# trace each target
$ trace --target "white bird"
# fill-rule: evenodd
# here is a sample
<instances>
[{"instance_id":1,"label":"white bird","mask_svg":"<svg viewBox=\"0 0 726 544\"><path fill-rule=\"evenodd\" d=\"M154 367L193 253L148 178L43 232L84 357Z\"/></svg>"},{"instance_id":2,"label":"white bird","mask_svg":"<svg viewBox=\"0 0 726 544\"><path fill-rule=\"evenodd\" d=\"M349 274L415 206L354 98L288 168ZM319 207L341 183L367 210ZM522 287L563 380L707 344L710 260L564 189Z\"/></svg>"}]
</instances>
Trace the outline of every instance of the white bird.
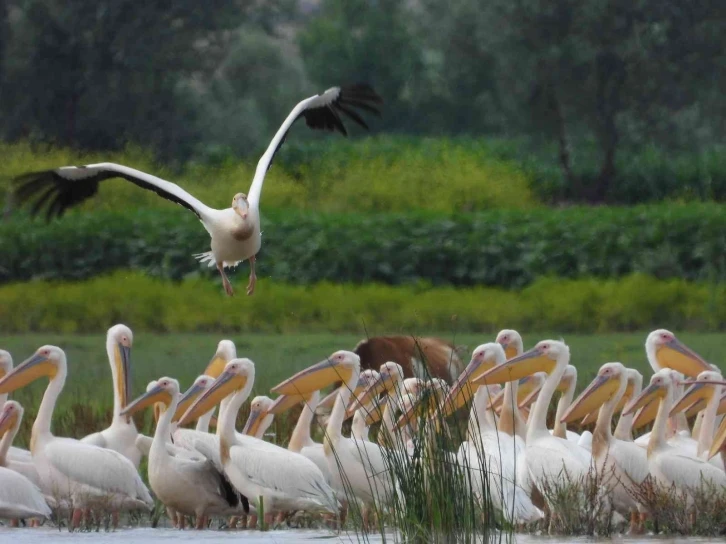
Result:
<instances>
[{"instance_id":1,"label":"white bird","mask_svg":"<svg viewBox=\"0 0 726 544\"><path fill-rule=\"evenodd\" d=\"M692 504L693 494L704 483L714 485L721 490L726 484L726 475L724 471L693 455L688 454L670 445L666 440L666 425L670 410L673 406L672 391L675 384L670 369L664 368L653 375L648 386L642 391L641 395L629 403L624 410L624 414L632 413L652 399L657 399L659 403L658 411L651 434L647 451L649 471L657 484L666 491L673 486L680 492L685 492ZM718 385L726 385L725 381Z\"/></svg>"},{"instance_id":2,"label":"white bird","mask_svg":"<svg viewBox=\"0 0 726 544\"><path fill-rule=\"evenodd\" d=\"M67 372L66 354L59 347L46 345L38 349L35 354L22 363L0 380L0 393L7 393L16 390L41 377L49 377L49 383L40 405L31 436L31 453L38 472L43 493L52 497L58 502L69 499L75 508L72 523L74 528L78 527L82 513L81 509L92 506L99 501L113 510L135 508L149 508L154 502L132 463L125 457L117 452L68 438L55 437L51 431L51 421L55 405L65 383Z\"/></svg>"},{"instance_id":3,"label":"white bird","mask_svg":"<svg viewBox=\"0 0 726 544\"><path fill-rule=\"evenodd\" d=\"M233 359L215 381L211 388L201 395L180 420L181 425L223 400L217 427L217 449L220 463L229 481L260 510L259 498L264 498L265 523L271 523L274 512L302 509L316 511L337 512L337 503L334 493L315 464L306 457L253 437L236 433L234 426L239 409L248 397L254 384L255 370L254 363L248 359Z\"/></svg>"},{"instance_id":4,"label":"white bird","mask_svg":"<svg viewBox=\"0 0 726 544\"><path fill-rule=\"evenodd\" d=\"M298 373L271 390L276 393L286 395L306 395L342 380L334 406L327 424L324 442L324 450L331 473L339 472L347 490L348 500L351 494L367 506L374 504L385 505L391 498L394 486L380 446L371 442L344 437L342 433L342 425L355 388L359 381L360 369L360 357L353 352L341 350L334 353L326 359Z\"/></svg>"},{"instance_id":5,"label":"white bird","mask_svg":"<svg viewBox=\"0 0 726 544\"><path fill-rule=\"evenodd\" d=\"M131 395L131 351L133 343L132 331L125 325L120 324L112 327L107 331L106 349L112 373L114 402L113 415L111 426L104 430L87 436L81 439L82 442L117 451L129 459L138 470L142 455L142 451L135 445L138 434L133 418L121 416L120 412L125 408Z\"/></svg>"},{"instance_id":6,"label":"white bird","mask_svg":"<svg viewBox=\"0 0 726 544\"><path fill-rule=\"evenodd\" d=\"M509 382L540 371L546 371L548 376L540 392L529 418L525 445L526 469L532 483L544 494L549 487L568 478L573 482L581 482L588 474L592 460L591 454L574 442L552 435L546 427L546 419L548 407L553 396L569 363L570 357L569 347L562 341L545 340L540 342L532 349L490 369L475 380L474 384L484 385ZM525 487L527 481L518 479Z\"/></svg>"},{"instance_id":7,"label":"white bird","mask_svg":"<svg viewBox=\"0 0 726 544\"><path fill-rule=\"evenodd\" d=\"M296 105L278 130L258 163L248 195L237 193L233 198L231 208L219 210L211 208L175 184L144 172L122 165L111 163L92 164L79 167L67 166L52 170L25 174L15 178L15 194L19 202L35 202L32 213L39 213L45 205L47 218L62 215L65 210L79 204L96 194L100 182L114 178L123 178L144 189L152 191L165 199L185 207L196 215L211 236L211 251L195 256L202 262L209 261L210 266L215 265L220 273L226 293L230 296L234 293L224 269L249 259L251 270L246 294L252 295L256 284L255 257L261 246L260 214L259 205L263 182L275 155L282 145L296 119L304 117L308 127L348 134L340 117L346 116L359 125L367 129L367 125L357 112L357 108L376 114L380 113L376 106L383 101L372 88L364 83L344 87L334 87L300 102Z\"/></svg>"},{"instance_id":8,"label":"white bird","mask_svg":"<svg viewBox=\"0 0 726 544\"><path fill-rule=\"evenodd\" d=\"M592 453L601 487L604 493L610 496L617 511L631 515L631 531L636 532L642 529L639 524L640 512L644 512L644 506L635 500L639 486L644 482L649 473L648 462L646 452L631 440L621 440L612 435L612 418L617 405L625 393L628 383L628 371L622 363L613 362L602 365L597 376L562 416L563 421L575 421L599 407L599 413L592 440Z\"/></svg>"},{"instance_id":9,"label":"white bird","mask_svg":"<svg viewBox=\"0 0 726 544\"><path fill-rule=\"evenodd\" d=\"M28 450L12 446L11 446L8 453L8 459L30 463L32 463L32 456ZM5 350L0 350L0 379L13 369L13 360L11 354ZM0 395L0 409L7 400L8 395L4 393Z\"/></svg>"},{"instance_id":10,"label":"white bird","mask_svg":"<svg viewBox=\"0 0 726 544\"><path fill-rule=\"evenodd\" d=\"M250 407L250 412L247 420L243 428L242 433L256 438L261 439L274 420L274 414L269 411L274 403L272 399L266 396L256 396L252 401Z\"/></svg>"},{"instance_id":11,"label":"white bird","mask_svg":"<svg viewBox=\"0 0 726 544\"><path fill-rule=\"evenodd\" d=\"M37 485L27 478L14 466L15 462L7 460L7 454L18 431L23 414L23 409L21 405L13 400L5 403L0 412L0 518L44 518L50 516L51 511Z\"/></svg>"},{"instance_id":12,"label":"white bird","mask_svg":"<svg viewBox=\"0 0 726 544\"><path fill-rule=\"evenodd\" d=\"M156 385L140 397L131 403L122 411L122 415L130 415L157 402L163 403L165 407L157 424L149 456L148 475L151 488L162 503L176 513L196 516L196 529L205 528L207 515L226 515L231 508L237 507L242 500L225 477L218 471L210 460L194 460L170 455L167 449L172 419L177 410L179 393L179 383L171 378L165 377L156 381Z\"/></svg>"}]
</instances>

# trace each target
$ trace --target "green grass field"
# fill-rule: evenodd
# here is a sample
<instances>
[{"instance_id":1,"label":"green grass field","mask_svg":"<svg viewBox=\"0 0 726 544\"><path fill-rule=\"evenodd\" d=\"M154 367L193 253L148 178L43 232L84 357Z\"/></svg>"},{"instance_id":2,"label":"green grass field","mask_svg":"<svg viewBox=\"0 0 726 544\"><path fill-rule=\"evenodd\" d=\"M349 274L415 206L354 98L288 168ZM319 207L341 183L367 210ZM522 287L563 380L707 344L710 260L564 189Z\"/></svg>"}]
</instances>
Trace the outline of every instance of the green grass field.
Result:
<instances>
[{"instance_id":1,"label":"green grass field","mask_svg":"<svg viewBox=\"0 0 726 544\"><path fill-rule=\"evenodd\" d=\"M78 436L91 431L92 421L107 418L112 404L111 375L105 352L105 335L70 336L38 335L19 335L5 338L0 346L10 351L18 364L40 346L49 343L61 346L68 355L69 372L65 390L59 401L58 422L64 428L68 422L70 434ZM237 346L238 355L250 357L256 364L256 379L254 394L269 394L269 389L293 373L320 360L337 349L352 349L362 337L349 334L298 334L276 335L257 334L230 336ZM136 331L132 356L134 395L142 392L149 380L168 375L179 380L183 389L205 368L222 336L205 334L193 335L152 335ZM569 335L564 338L571 348L572 362L579 370L578 389L585 387L601 364L611 361L619 361L644 373L646 382L651 374L643 346L648 331L627 334ZM683 333L678 337L709 361L719 364L726 334ZM38 382L17 393L14 397L25 405L29 414L34 414L45 386ZM467 346L469 352L479 344L494 340L490 335L463 334L454 338L449 334L438 334L443 338L453 340L455 344ZM524 335L526 347L544 338L560 339L561 335L554 333L528 333Z\"/></svg>"}]
</instances>

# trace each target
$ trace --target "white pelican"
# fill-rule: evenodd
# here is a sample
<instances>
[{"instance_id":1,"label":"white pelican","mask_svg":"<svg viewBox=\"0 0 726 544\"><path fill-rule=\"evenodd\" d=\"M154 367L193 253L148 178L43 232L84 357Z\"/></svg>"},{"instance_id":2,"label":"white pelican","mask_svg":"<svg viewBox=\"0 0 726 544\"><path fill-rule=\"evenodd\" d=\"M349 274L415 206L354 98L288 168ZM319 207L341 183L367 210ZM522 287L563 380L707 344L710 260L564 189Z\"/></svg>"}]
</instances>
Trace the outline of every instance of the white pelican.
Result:
<instances>
[{"instance_id":1,"label":"white pelican","mask_svg":"<svg viewBox=\"0 0 726 544\"><path fill-rule=\"evenodd\" d=\"M23 413L23 409L21 405L13 400L5 403L0 412L0 518L44 518L50 516L51 511L38 487L31 481L18 472L7 459L7 454L19 428Z\"/></svg>"},{"instance_id":2,"label":"white pelican","mask_svg":"<svg viewBox=\"0 0 726 544\"><path fill-rule=\"evenodd\" d=\"M62 390L67 376L66 354L59 347L46 345L38 349L36 353L0 380L0 393L7 393L20 388L41 377L49 377L49 383L40 405L32 430L30 450L39 475L42 491L57 500L70 498L75 508L72 523L74 529L78 526L82 513L81 509L92 505L99 500L113 508L149 508L154 502L132 463L125 457L117 452L68 438L55 437L51 431L51 420L56 401Z\"/></svg>"},{"instance_id":3,"label":"white pelican","mask_svg":"<svg viewBox=\"0 0 726 544\"><path fill-rule=\"evenodd\" d=\"M531 480L544 494L549 484L559 481L566 475L575 483L587 477L593 456L575 443L551 434L546 426L546 417L549 404L569 363L570 357L569 347L562 341L545 340L539 342L534 348L489 370L476 379L473 383L482 385L506 382L516 380L539 371L547 372L548 376L541 390L529 419L525 445L526 467Z\"/></svg>"},{"instance_id":4,"label":"white pelican","mask_svg":"<svg viewBox=\"0 0 726 544\"><path fill-rule=\"evenodd\" d=\"M334 87L300 102L296 105L278 130L258 163L249 194L237 193L233 198L231 208L220 210L210 208L177 185L133 168L112 163L98 163L79 167L67 166L51 170L25 174L15 178L15 193L19 202L36 201L31 213L39 213L45 205L47 218L62 215L65 210L79 204L96 194L100 182L114 178L126 179L143 189L152 191L165 199L185 207L197 216L211 237L211 251L195 256L202 262L208 261L219 269L227 295L233 295L233 289L223 269L249 259L251 270L246 294L252 295L256 284L255 257L261 247L261 238L259 205L263 182L275 155L282 145L291 127L298 118L304 117L308 127L339 132L348 135L341 118L346 116L362 127L368 128L365 122L355 110L359 108L378 115L377 104L383 102L372 88L364 83L343 87Z\"/></svg>"},{"instance_id":5,"label":"white pelican","mask_svg":"<svg viewBox=\"0 0 726 544\"><path fill-rule=\"evenodd\" d=\"M597 376L561 417L566 421L575 421L599 407L599 413L593 434L592 445L592 454L603 491L612 498L615 509L622 513L631 513L631 532L639 532L643 528L639 526L640 514L645 509L634 498L637 489L645 481L649 472L646 452L631 441L616 439L611 432L613 415L618 404L625 393L628 385L628 371L622 363L613 362L602 365Z\"/></svg>"},{"instance_id":6,"label":"white pelican","mask_svg":"<svg viewBox=\"0 0 726 544\"><path fill-rule=\"evenodd\" d=\"M11 446L8 453L8 459L30 463L32 463L32 457L29 451L18 447ZM11 355L8 351L0 350L0 379L13 369L13 360ZM0 394L0 408L2 408L3 404L7 401L8 395L5 393Z\"/></svg>"},{"instance_id":7,"label":"white pelican","mask_svg":"<svg viewBox=\"0 0 726 544\"><path fill-rule=\"evenodd\" d=\"M343 437L341 429L347 408L359 379L360 369L360 359L355 353L342 350L334 353L326 359L298 373L272 389L275 393L287 395L305 395L321 389L335 382L343 381L327 424L324 442L324 450L331 473L339 472L347 490L367 506L374 504L381 505L388 502L394 487L380 445L367 441Z\"/></svg>"},{"instance_id":8,"label":"white pelican","mask_svg":"<svg viewBox=\"0 0 726 544\"><path fill-rule=\"evenodd\" d=\"M307 510L337 512L337 502L333 491L326 481L324 476L314 463L305 457L251 436L236 434L234 427L236 418L239 410L248 397L254 384L255 366L251 360L242 358L233 360L226 365L224 370L211 387L199 397L180 420L181 425L223 400L217 428L219 459L227 479L260 510L259 498L264 497L265 524L271 523L273 512L303 509Z\"/></svg>"},{"instance_id":9,"label":"white pelican","mask_svg":"<svg viewBox=\"0 0 726 544\"><path fill-rule=\"evenodd\" d=\"M112 327L107 331L106 349L112 373L114 401L112 422L110 427L102 431L87 436L81 439L82 442L117 451L126 457L138 468L143 452L137 447L136 442L138 432L132 418L120 416L120 412L125 408L131 395L131 351L133 343L132 331L125 325L120 324Z\"/></svg>"},{"instance_id":10,"label":"white pelican","mask_svg":"<svg viewBox=\"0 0 726 544\"><path fill-rule=\"evenodd\" d=\"M684 452L670 445L666 440L666 425L670 410L673 406L672 391L674 387L674 380L670 369L661 369L653 375L648 386L642 391L641 395L629 403L624 412L627 415L652 399L659 399L659 407L647 449L648 463L650 474L661 487L667 489L674 485L678 491L686 492L689 497L705 483L709 483L719 488L726 486L726 475L724 471L695 456Z\"/></svg>"},{"instance_id":11,"label":"white pelican","mask_svg":"<svg viewBox=\"0 0 726 544\"><path fill-rule=\"evenodd\" d=\"M250 412L247 420L243 428L242 433L256 438L261 439L274 420L274 414L269 411L274 402L272 399L266 396L257 396L252 401L250 407Z\"/></svg>"},{"instance_id":12,"label":"white pelican","mask_svg":"<svg viewBox=\"0 0 726 544\"><path fill-rule=\"evenodd\" d=\"M177 410L179 393L179 383L171 378L165 377L158 380L149 391L131 403L122 411L122 415L130 415L157 402L163 403L165 407L157 424L149 456L148 475L151 488L162 503L177 513L196 516L196 528L201 529L205 527L206 516L225 514L240 504L240 498L225 477L217 470L212 462L208 460L199 461L170 455L167 450L167 442L173 417Z\"/></svg>"},{"instance_id":13,"label":"white pelican","mask_svg":"<svg viewBox=\"0 0 726 544\"><path fill-rule=\"evenodd\" d=\"M672 332L661 328L650 333L646 339L645 348L648 361L655 373L664 368L669 368L695 379L701 372L715 369L699 355L679 341Z\"/></svg>"}]
</instances>

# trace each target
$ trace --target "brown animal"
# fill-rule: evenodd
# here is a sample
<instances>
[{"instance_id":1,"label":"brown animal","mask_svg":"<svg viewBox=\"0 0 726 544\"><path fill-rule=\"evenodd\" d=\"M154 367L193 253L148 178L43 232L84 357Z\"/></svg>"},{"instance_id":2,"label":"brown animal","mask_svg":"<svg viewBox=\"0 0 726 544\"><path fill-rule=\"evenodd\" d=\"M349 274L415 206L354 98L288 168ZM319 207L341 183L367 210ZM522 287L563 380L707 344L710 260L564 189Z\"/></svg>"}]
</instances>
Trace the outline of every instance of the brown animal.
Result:
<instances>
[{"instance_id":1,"label":"brown animal","mask_svg":"<svg viewBox=\"0 0 726 544\"><path fill-rule=\"evenodd\" d=\"M397 363L403 368L405 378L414 377L425 379L432 377L440 378L451 384L462 371L464 366L454 345L441 339L429 337L395 336L379 336L360 341L353 351L361 358L361 370L372 369L378 371L381 365L390 361Z\"/></svg>"}]
</instances>

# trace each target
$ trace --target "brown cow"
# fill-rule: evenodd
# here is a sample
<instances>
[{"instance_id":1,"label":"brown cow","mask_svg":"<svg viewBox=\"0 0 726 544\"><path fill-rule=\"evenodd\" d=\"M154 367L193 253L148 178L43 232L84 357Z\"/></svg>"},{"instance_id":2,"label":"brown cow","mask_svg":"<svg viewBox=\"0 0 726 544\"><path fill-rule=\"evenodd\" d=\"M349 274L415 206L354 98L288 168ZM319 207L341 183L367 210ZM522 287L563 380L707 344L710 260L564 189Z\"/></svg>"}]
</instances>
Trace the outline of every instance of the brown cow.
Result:
<instances>
[{"instance_id":1,"label":"brown cow","mask_svg":"<svg viewBox=\"0 0 726 544\"><path fill-rule=\"evenodd\" d=\"M432 377L440 378L450 384L458 377L464 366L454 345L441 339L429 337L395 336L379 336L360 341L353 351L360 356L361 364L361 370L372 369L378 371L381 365L389 361L397 363L403 368L405 378L414 377L425 379Z\"/></svg>"}]
</instances>

